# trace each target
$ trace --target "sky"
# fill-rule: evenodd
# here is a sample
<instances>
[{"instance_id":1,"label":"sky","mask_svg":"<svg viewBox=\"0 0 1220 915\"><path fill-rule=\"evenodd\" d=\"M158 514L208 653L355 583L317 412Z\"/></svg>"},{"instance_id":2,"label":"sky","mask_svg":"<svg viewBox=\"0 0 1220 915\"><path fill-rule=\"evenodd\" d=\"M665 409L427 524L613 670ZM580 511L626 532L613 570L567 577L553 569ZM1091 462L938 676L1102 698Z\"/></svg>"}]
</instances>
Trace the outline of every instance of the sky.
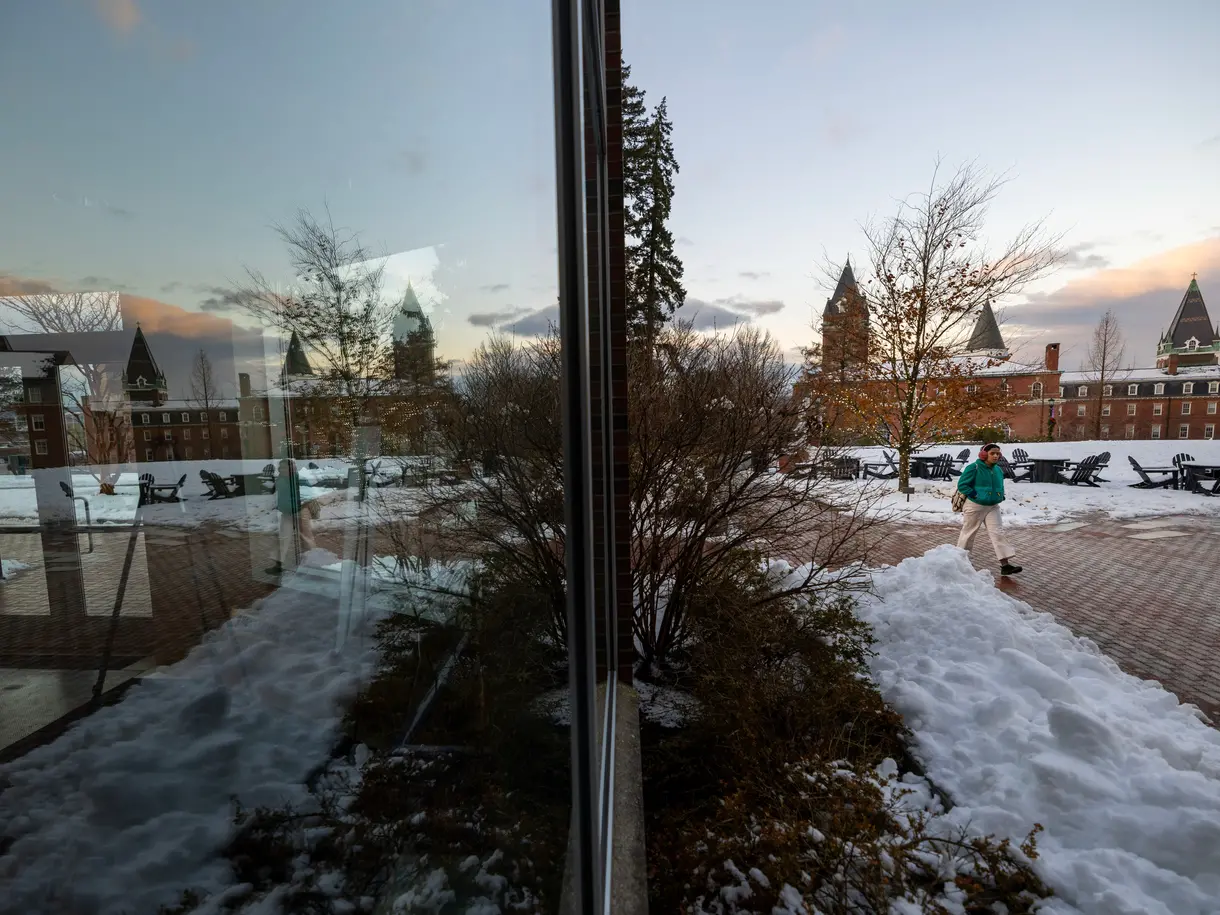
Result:
<instances>
[{"instance_id":1,"label":"sky","mask_svg":"<svg viewBox=\"0 0 1220 915\"><path fill-rule=\"evenodd\" d=\"M147 316L162 306L184 336L167 368L172 388L186 383L182 359L196 333L244 338L250 319L232 308L232 291L251 268L287 284L293 277L275 229L303 209L334 220L387 262L387 287L395 295L410 281L434 319L440 356L461 360L493 330L525 336L544 330L556 311L556 261L550 5L546 0L356 0L218 0L204 5L139 0L11 0L0 10L0 295L46 288L120 291ZM622 0L625 58L650 104L667 97L679 163L672 226L686 268L687 314L704 327L751 321L771 331L794 359L828 295L825 267L863 256L861 223L891 213L899 200L926 187L939 157L948 169L966 161L1009 178L987 222L997 244L1025 223L1044 218L1070 252L1061 271L1000 306L1009 342L1039 353L1046 342L1062 342L1064 367L1076 368L1099 315L1113 307L1127 336L1129 361L1145 366L1194 272L1220 320L1220 4L1104 2L997 4L823 3L777 0L753 6L722 0Z\"/></svg>"}]
</instances>

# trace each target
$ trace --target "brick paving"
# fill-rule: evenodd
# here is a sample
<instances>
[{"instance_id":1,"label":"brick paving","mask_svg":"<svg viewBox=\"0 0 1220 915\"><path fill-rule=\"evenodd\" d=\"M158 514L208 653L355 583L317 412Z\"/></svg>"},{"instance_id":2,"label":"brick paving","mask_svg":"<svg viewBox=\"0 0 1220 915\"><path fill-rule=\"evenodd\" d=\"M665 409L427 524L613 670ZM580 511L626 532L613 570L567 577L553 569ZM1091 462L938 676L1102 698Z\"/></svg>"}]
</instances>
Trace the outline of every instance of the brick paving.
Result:
<instances>
[{"instance_id":1,"label":"brick paving","mask_svg":"<svg viewBox=\"0 0 1220 915\"><path fill-rule=\"evenodd\" d=\"M1007 529L1007 534L1025 570L1018 576L1000 579L991 544L981 531L971 555L976 567L995 571L999 589L1041 611L1048 612L1078 635L1088 637L1130 674L1158 681L1185 702L1193 702L1220 724L1220 521L1192 517L1118 522L1084 516L1070 524ZM921 554L931 547L957 541L957 525L887 525L872 555L886 564Z\"/></svg>"}]
</instances>

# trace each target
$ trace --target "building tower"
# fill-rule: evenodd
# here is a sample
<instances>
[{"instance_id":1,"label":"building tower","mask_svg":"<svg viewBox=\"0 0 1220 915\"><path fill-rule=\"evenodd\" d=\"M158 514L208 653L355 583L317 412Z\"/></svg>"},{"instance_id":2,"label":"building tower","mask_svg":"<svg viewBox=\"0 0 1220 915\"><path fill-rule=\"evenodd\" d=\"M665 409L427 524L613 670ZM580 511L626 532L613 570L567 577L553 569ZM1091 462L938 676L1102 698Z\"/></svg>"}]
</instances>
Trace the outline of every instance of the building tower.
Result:
<instances>
[{"instance_id":1,"label":"building tower","mask_svg":"<svg viewBox=\"0 0 1220 915\"><path fill-rule=\"evenodd\" d=\"M432 326L409 282L399 310L393 320L392 331L394 366L394 376L396 380L427 384L434 380L436 369L436 343Z\"/></svg>"},{"instance_id":2,"label":"building tower","mask_svg":"<svg viewBox=\"0 0 1220 915\"><path fill-rule=\"evenodd\" d=\"M297 333L293 331L288 345L281 373L282 379L285 383L309 377L313 377L314 373Z\"/></svg>"},{"instance_id":3,"label":"building tower","mask_svg":"<svg viewBox=\"0 0 1220 915\"><path fill-rule=\"evenodd\" d=\"M986 302L978 317L967 345L967 352L1000 360L1007 360L1010 354L1002 335L990 302Z\"/></svg>"},{"instance_id":4,"label":"building tower","mask_svg":"<svg viewBox=\"0 0 1220 915\"><path fill-rule=\"evenodd\" d=\"M866 300L859 289L848 258L835 289L825 304L822 319L822 365L825 372L841 377L860 370L867 364L869 341L869 313Z\"/></svg>"},{"instance_id":5,"label":"building tower","mask_svg":"<svg viewBox=\"0 0 1220 915\"><path fill-rule=\"evenodd\" d=\"M1180 366L1200 366L1220 364L1220 330L1211 322L1196 276L1193 276L1169 328L1158 341L1157 356L1157 368L1167 368L1171 356L1176 356L1176 363Z\"/></svg>"},{"instance_id":6,"label":"building tower","mask_svg":"<svg viewBox=\"0 0 1220 915\"><path fill-rule=\"evenodd\" d=\"M159 368L140 325L138 322L128 361L122 379L124 393L132 403L143 403L157 405L164 402L168 397L168 388L165 375Z\"/></svg>"}]
</instances>

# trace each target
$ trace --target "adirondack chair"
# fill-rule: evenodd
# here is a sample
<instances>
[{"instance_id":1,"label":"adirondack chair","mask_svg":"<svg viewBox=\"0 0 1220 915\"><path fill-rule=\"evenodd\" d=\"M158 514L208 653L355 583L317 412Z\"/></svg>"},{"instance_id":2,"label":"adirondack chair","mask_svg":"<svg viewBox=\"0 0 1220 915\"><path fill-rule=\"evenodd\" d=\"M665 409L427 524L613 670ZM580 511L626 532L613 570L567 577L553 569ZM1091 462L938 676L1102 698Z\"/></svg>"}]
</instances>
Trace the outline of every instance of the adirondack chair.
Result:
<instances>
[{"instance_id":1,"label":"adirondack chair","mask_svg":"<svg viewBox=\"0 0 1220 915\"><path fill-rule=\"evenodd\" d=\"M1017 465L1024 464L1029 461L1029 457L1028 452L1021 448L1017 448L1012 451L1013 463Z\"/></svg>"},{"instance_id":2,"label":"adirondack chair","mask_svg":"<svg viewBox=\"0 0 1220 915\"><path fill-rule=\"evenodd\" d=\"M169 490L167 495L156 495L157 501L176 503L182 501L179 493L187 478L187 474L183 474L175 484Z\"/></svg>"},{"instance_id":3,"label":"adirondack chair","mask_svg":"<svg viewBox=\"0 0 1220 915\"><path fill-rule=\"evenodd\" d=\"M954 458L950 453L938 455L935 461L929 468L928 474L930 479L937 480L948 480L952 479L953 473L953 464Z\"/></svg>"},{"instance_id":4,"label":"adirondack chair","mask_svg":"<svg viewBox=\"0 0 1220 915\"><path fill-rule=\"evenodd\" d=\"M1097 472L1093 478L1095 482L1110 482L1101 478L1099 474L1107 468L1111 458L1111 453L1107 451L1101 453L1098 457Z\"/></svg>"},{"instance_id":5,"label":"adirondack chair","mask_svg":"<svg viewBox=\"0 0 1220 915\"><path fill-rule=\"evenodd\" d=\"M999 460L999 466L1001 467L1004 478L1011 480L1015 482L1025 477L1018 477L1016 470L1007 457L1001 456Z\"/></svg>"},{"instance_id":6,"label":"adirondack chair","mask_svg":"<svg viewBox=\"0 0 1220 915\"><path fill-rule=\"evenodd\" d=\"M140 504L149 504L156 501L153 488L155 480L152 474L147 472L139 475L140 496L139 497Z\"/></svg>"},{"instance_id":7,"label":"adirondack chair","mask_svg":"<svg viewBox=\"0 0 1220 915\"><path fill-rule=\"evenodd\" d=\"M208 471L200 469L199 474L201 479L207 489L208 500L214 500L223 496L217 491L212 479L213 475Z\"/></svg>"},{"instance_id":8,"label":"adirondack chair","mask_svg":"<svg viewBox=\"0 0 1220 915\"><path fill-rule=\"evenodd\" d=\"M827 475L833 479L842 480L855 479L860 473L861 464L858 459L847 457L840 457L829 462Z\"/></svg>"},{"instance_id":9,"label":"adirondack chair","mask_svg":"<svg viewBox=\"0 0 1220 915\"><path fill-rule=\"evenodd\" d=\"M969 448L961 450L955 459L955 462L961 464L965 464L969 462L971 458L971 450Z\"/></svg>"},{"instance_id":10,"label":"adirondack chair","mask_svg":"<svg viewBox=\"0 0 1220 915\"><path fill-rule=\"evenodd\" d=\"M1071 474L1065 481L1070 485L1084 485L1096 488L1097 484L1095 477L1100 456L1093 455L1087 457L1076 465Z\"/></svg>"},{"instance_id":11,"label":"adirondack chair","mask_svg":"<svg viewBox=\"0 0 1220 915\"><path fill-rule=\"evenodd\" d=\"M1180 469L1181 469L1183 462L1192 462L1196 460L1194 456L1186 453L1179 453L1172 458L1172 463Z\"/></svg>"},{"instance_id":12,"label":"adirondack chair","mask_svg":"<svg viewBox=\"0 0 1220 915\"><path fill-rule=\"evenodd\" d=\"M207 480L211 493L208 500L214 500L222 498L231 498L240 495L225 479L213 472L207 472Z\"/></svg>"},{"instance_id":13,"label":"adirondack chair","mask_svg":"<svg viewBox=\"0 0 1220 915\"><path fill-rule=\"evenodd\" d=\"M1148 474L1132 456L1127 457L1133 469L1140 478L1140 482L1129 485L1133 488L1149 489L1164 488L1169 488L1173 483L1173 476L1167 476L1161 480L1154 480L1148 476Z\"/></svg>"},{"instance_id":14,"label":"adirondack chair","mask_svg":"<svg viewBox=\"0 0 1220 915\"><path fill-rule=\"evenodd\" d=\"M863 478L892 479L898 476L899 472L893 453L883 452L884 462L865 462L861 468L861 474Z\"/></svg>"}]
</instances>

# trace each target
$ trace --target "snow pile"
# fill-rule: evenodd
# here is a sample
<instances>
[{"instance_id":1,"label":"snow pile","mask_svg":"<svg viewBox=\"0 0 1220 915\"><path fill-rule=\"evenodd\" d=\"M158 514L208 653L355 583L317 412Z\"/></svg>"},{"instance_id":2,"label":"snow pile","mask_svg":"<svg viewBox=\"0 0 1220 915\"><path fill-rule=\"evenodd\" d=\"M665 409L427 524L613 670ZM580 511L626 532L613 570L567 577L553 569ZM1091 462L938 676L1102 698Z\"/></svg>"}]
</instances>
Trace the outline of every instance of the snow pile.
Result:
<instances>
[{"instance_id":1,"label":"snow pile","mask_svg":"<svg viewBox=\"0 0 1220 915\"><path fill-rule=\"evenodd\" d=\"M80 911L107 915L153 912L191 886L207 893L222 892L233 880L227 861L216 854L233 832L233 797L247 808L307 801L306 777L327 758L337 737L345 704L375 671L374 615L360 619L340 648L336 648L336 604L332 598L285 587L204 637L183 661L160 670L131 691L124 700L85 719L59 739L0 769L0 835L14 840L0 863L0 883L6 887L0 912ZM311 561L334 558L310 553Z\"/></svg>"},{"instance_id":2,"label":"snow pile","mask_svg":"<svg viewBox=\"0 0 1220 915\"><path fill-rule=\"evenodd\" d=\"M1197 712L1154 683L1127 676L1089 641L996 590L989 574L974 571L964 553L946 545L876 574L876 597L861 602L861 615L874 626L879 644L870 668L886 699L903 715L916 736L915 751L933 780L959 804L948 815L983 832L1020 840L1035 822L1045 825L1036 871L1060 896L1042 911L1114 915L1215 915L1220 901L1220 733L1206 726Z\"/></svg>"},{"instance_id":3,"label":"snow pile","mask_svg":"<svg viewBox=\"0 0 1220 915\"><path fill-rule=\"evenodd\" d=\"M20 561L9 559L0 559L0 570L4 576L0 580L0 584L12 578L18 573L30 569L29 565Z\"/></svg>"}]
</instances>

